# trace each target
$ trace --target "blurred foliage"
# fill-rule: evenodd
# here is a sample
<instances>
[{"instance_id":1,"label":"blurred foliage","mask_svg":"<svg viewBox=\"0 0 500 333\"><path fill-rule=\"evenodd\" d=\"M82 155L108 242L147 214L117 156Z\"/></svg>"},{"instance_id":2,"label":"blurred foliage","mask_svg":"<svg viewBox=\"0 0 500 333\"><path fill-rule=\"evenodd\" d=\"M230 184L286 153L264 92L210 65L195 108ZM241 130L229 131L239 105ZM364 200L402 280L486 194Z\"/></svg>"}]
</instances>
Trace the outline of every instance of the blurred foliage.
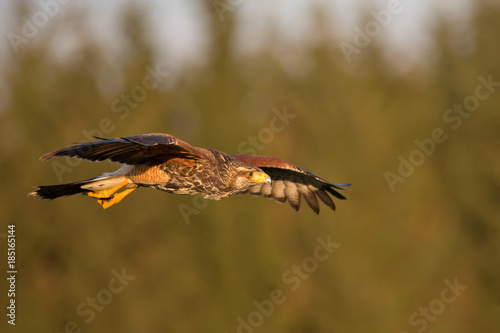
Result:
<instances>
[{"instance_id":1,"label":"blurred foliage","mask_svg":"<svg viewBox=\"0 0 500 333\"><path fill-rule=\"evenodd\" d=\"M466 47L450 39L451 27L444 21L435 28L435 63L396 74L377 43L371 43L348 66L334 37L322 30L319 14L316 42L299 46L302 59L293 72L277 59L272 37L267 50L247 57L237 56L232 47L237 16L229 13L221 22L210 3L205 8L210 28L206 33L211 43L203 65L194 65L168 77L139 102L119 112L114 101L142 86L149 69L156 69L155 48L145 30L146 9L131 7L122 14L121 27L122 57L110 60L103 48L94 43L86 27L88 21L74 12L52 19L44 32L28 43L5 64L3 80L9 92L0 115L0 167L3 173L0 206L1 234L5 236L7 223L17 225L17 324L22 331L63 332L68 322L75 322L82 331L103 332L248 332L255 329L239 328L238 316L247 320L257 308L254 302L269 300L272 290L281 289L287 298L254 331L259 332L490 332L499 326L500 296L499 188L500 91L496 90L454 130L443 118L446 111L475 93L479 76L500 81L500 14L498 6L477 3L472 24L474 44ZM113 165L63 159L43 164L36 159L43 154L76 141L88 141L92 135L112 137L152 132L167 132L196 145L237 154L239 145L266 128L277 110L285 109L296 117L261 148L260 154L277 156L293 162L333 182L354 184L335 213L324 207L318 217L304 206L297 212L266 199L242 196L211 203L146 189L138 191L106 212L90 198L75 196L48 202L25 198L31 186L80 180L114 169ZM401 156L407 160L418 147L414 141L429 139L435 128L442 128L448 137L402 182L396 182L392 192L385 175L387 171L397 174ZM283 274L313 255L317 237L342 244L292 291ZM115 271L124 269L135 278L88 322L76 309L90 298L103 295ZM452 283L456 277L467 289L432 320L411 325L408 318L441 297L445 278ZM67 61L56 60L53 48L58 31L71 25L80 35L80 49ZM187 223L180 210L181 203L197 209ZM20 22L28 7L20 7L11 22ZM0 283L3 300L7 289L5 279Z\"/></svg>"}]
</instances>

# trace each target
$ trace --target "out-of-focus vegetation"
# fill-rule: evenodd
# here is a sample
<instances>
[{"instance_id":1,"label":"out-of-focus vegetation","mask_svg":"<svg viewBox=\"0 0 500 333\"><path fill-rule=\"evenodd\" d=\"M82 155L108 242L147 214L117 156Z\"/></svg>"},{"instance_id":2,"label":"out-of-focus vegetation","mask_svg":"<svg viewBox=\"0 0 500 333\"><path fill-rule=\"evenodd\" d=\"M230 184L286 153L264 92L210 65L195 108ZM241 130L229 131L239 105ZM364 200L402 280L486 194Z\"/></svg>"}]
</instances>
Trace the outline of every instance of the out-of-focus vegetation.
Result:
<instances>
[{"instance_id":1,"label":"out-of-focus vegetation","mask_svg":"<svg viewBox=\"0 0 500 333\"><path fill-rule=\"evenodd\" d=\"M156 68L155 47L144 31L145 12L132 9L123 14L120 39L123 50L119 59L112 59L88 37L85 19L54 17L36 40L31 40L6 62L4 82L8 88L0 118L0 148L2 179L0 219L2 237L7 233L7 224L17 224L17 327L23 331L52 332L74 331L93 332L492 332L500 324L500 244L499 240L500 200L500 87L480 88L480 77L500 82L500 14L498 6L477 3L471 27L475 41L465 49L449 38L452 27L443 22L435 28L435 63L397 75L374 41L347 66L337 40L325 32L315 34L316 42L300 47L304 60L296 71L285 70L271 49L244 58L232 52L235 14L220 22L211 4L206 6L211 44L202 65L183 68L153 87L142 82ZM135 192L118 205L104 211L93 199L77 196L47 202L25 197L31 186L79 180L115 169L114 165L62 159L43 163L37 160L43 153L95 136L116 137L151 132L168 132L195 145L236 153L251 146L248 136L261 136L258 153L285 158L333 182L354 184L335 213L323 206L318 217L304 205L299 212L266 199L242 196L209 203L146 189ZM54 55L54 35L71 23L79 28L81 48L72 58L61 63ZM285 110L296 117L270 138L261 133L278 111ZM341 244L323 261L313 259L319 238ZM446 113L454 104L473 103L478 88L482 94L475 112ZM112 278L123 270L136 278L120 284ZM468 286L465 290L446 291L450 282ZM0 239L2 268L6 260L5 237ZM20 22L26 8L20 8L12 22ZM271 311L269 300L279 294L279 303ZM187 218L180 210L185 204L193 209ZM0 290L4 301L8 287L4 278ZM429 143L436 128L441 143ZM415 139L427 144L421 154ZM401 159L419 164L411 168ZM3 322L6 303L2 300Z\"/></svg>"}]
</instances>

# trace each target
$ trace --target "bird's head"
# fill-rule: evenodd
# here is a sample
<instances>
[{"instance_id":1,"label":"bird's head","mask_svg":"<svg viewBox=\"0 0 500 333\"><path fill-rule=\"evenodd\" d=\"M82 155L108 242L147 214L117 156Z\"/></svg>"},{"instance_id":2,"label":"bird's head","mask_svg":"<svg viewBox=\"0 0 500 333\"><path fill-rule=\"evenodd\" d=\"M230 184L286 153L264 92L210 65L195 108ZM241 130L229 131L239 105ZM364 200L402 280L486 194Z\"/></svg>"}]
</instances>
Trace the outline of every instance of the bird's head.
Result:
<instances>
[{"instance_id":1,"label":"bird's head","mask_svg":"<svg viewBox=\"0 0 500 333\"><path fill-rule=\"evenodd\" d=\"M234 181L233 186L240 191L245 190L252 186L260 183L261 184L271 183L271 178L261 169L257 167L247 164L239 163L235 169L235 177Z\"/></svg>"}]
</instances>

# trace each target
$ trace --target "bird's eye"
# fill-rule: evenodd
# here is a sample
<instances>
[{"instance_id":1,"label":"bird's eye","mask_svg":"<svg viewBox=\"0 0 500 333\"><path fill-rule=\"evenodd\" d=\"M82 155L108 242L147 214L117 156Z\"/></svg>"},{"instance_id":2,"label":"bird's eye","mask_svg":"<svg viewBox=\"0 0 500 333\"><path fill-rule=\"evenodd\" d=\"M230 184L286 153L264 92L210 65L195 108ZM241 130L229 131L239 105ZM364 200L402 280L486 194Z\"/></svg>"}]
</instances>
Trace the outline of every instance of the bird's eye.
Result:
<instances>
[{"instance_id":1,"label":"bird's eye","mask_svg":"<svg viewBox=\"0 0 500 333\"><path fill-rule=\"evenodd\" d=\"M247 173L248 178L252 178L254 174L254 172L252 171Z\"/></svg>"}]
</instances>

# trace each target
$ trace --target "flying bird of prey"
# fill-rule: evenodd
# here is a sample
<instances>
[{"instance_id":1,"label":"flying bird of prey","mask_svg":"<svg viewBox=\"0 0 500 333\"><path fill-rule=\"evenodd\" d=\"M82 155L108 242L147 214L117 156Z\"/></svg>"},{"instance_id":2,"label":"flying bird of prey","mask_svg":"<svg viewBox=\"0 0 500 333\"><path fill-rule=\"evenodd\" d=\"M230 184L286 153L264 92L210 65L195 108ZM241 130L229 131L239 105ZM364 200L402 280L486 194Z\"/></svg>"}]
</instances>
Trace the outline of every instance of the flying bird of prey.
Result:
<instances>
[{"instance_id":1,"label":"flying bird of prey","mask_svg":"<svg viewBox=\"0 0 500 333\"><path fill-rule=\"evenodd\" d=\"M39 160L46 161L54 157L67 156L92 161L108 160L122 165L117 171L81 181L71 183L36 187L29 195L45 199L51 199L81 193L97 199L104 209L120 202L123 198L139 187L149 187L165 191L169 193L190 195L201 194L204 198L218 200L236 194L262 195L282 203L287 201L296 211L300 208L301 195L316 214L320 212L317 197L335 211L335 205L330 195L340 199L346 198L337 191L351 184L333 184L304 169L278 158L273 157L237 154L230 155L220 151L195 147L169 134L153 133L112 139L95 138L99 141L82 143L45 154Z\"/></svg>"}]
</instances>

